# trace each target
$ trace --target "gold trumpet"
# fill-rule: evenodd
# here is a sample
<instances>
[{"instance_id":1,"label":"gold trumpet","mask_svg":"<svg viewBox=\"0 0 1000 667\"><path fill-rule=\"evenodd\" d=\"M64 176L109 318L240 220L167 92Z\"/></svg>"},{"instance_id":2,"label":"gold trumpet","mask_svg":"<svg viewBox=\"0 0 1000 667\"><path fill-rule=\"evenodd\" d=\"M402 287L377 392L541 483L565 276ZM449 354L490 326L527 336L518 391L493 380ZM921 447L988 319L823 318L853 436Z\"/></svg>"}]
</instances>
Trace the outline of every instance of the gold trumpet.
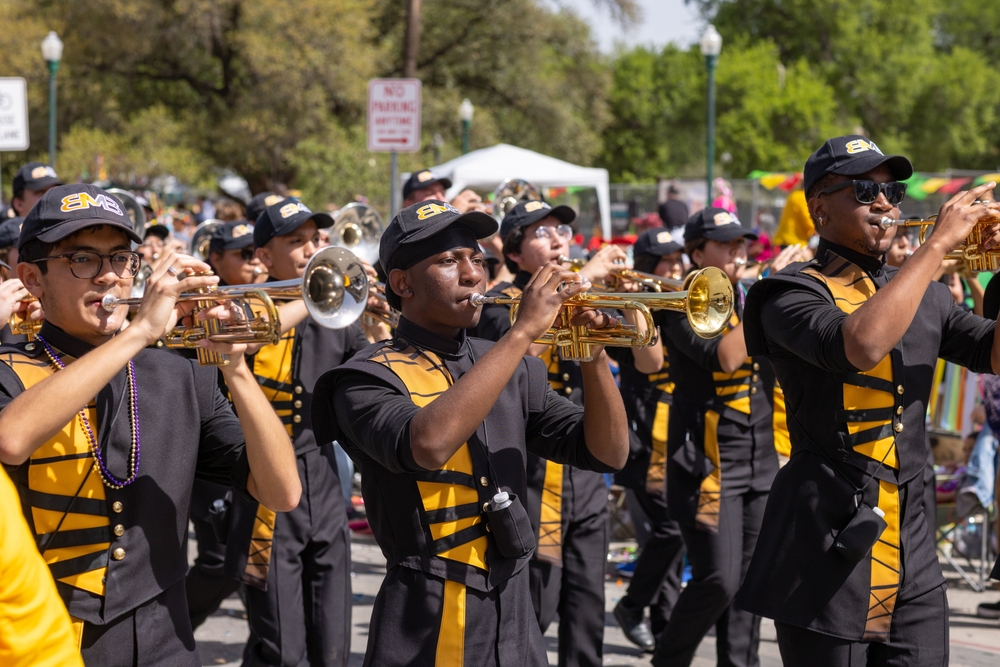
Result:
<instances>
[{"instance_id":1,"label":"gold trumpet","mask_svg":"<svg viewBox=\"0 0 1000 667\"><path fill-rule=\"evenodd\" d=\"M582 258L578 259L573 259L567 256L560 255L558 259L558 263L569 265L567 266L571 271L578 272L588 261Z\"/></svg>"},{"instance_id":2,"label":"gold trumpet","mask_svg":"<svg viewBox=\"0 0 1000 667\"><path fill-rule=\"evenodd\" d=\"M731 317L734 304L732 284L722 271L712 266L692 274L686 291L677 291L671 294L651 293L581 293L565 301L554 325L536 343L556 345L562 358L566 360L588 361L593 359L592 346L597 345L640 348L655 344L657 340L656 330L651 311L662 309L685 312L689 323L696 334L703 338L713 338L725 330ZM606 328L593 330L570 323L579 308L608 308L620 310L634 310L646 322L646 331L640 331L637 327L621 324ZM487 304L505 304L511 306L511 323L515 321L521 297L487 297L477 293L472 295L468 301L475 307Z\"/></svg>"},{"instance_id":3,"label":"gold trumpet","mask_svg":"<svg viewBox=\"0 0 1000 667\"><path fill-rule=\"evenodd\" d=\"M8 325L13 335L22 335L26 336L28 341L33 341L42 327L44 320L32 320L28 318L28 311L26 310L22 313L16 311L11 313L8 321ZM39 301L36 297L31 296L22 300L21 303L28 304Z\"/></svg>"},{"instance_id":4,"label":"gold trumpet","mask_svg":"<svg viewBox=\"0 0 1000 667\"><path fill-rule=\"evenodd\" d=\"M365 317L372 321L380 321L393 329L398 328L400 313L389 305L385 295L386 285L381 282L375 282L372 286L369 296L375 298L384 305L385 310L374 309L369 307L366 308Z\"/></svg>"},{"instance_id":5,"label":"gold trumpet","mask_svg":"<svg viewBox=\"0 0 1000 667\"><path fill-rule=\"evenodd\" d=\"M369 290L369 285L364 268L357 257L343 248L327 247L313 255L306 267L301 278L267 283L204 288L182 293L177 300L197 302L191 314L195 324L189 327L179 326L168 333L165 340L167 346L173 348L196 348L200 365L227 365L229 360L224 355L199 347L199 341L206 339L218 342L276 344L280 337L280 318L274 300L303 299L310 315L322 326L335 329L349 326L365 312ZM241 318L234 321L207 320L197 325L197 314L227 299L240 305ZM120 306L141 305L142 298L121 299L109 294L102 299L102 307L109 312ZM256 315L249 304L257 301L266 313L266 319Z\"/></svg>"},{"instance_id":6,"label":"gold trumpet","mask_svg":"<svg viewBox=\"0 0 1000 667\"><path fill-rule=\"evenodd\" d=\"M982 248L984 228L995 223L1000 219L996 214L977 222L964 243L946 255L944 259L963 260L967 265L969 270L975 272L994 272L1000 269L1000 247L987 250ZM937 220L937 214L925 220L897 220L887 217L883 217L878 224L882 229L886 230L893 226L904 227L919 227L918 239L921 245L925 242ZM976 200L972 203L987 204L993 202Z\"/></svg>"}]
</instances>

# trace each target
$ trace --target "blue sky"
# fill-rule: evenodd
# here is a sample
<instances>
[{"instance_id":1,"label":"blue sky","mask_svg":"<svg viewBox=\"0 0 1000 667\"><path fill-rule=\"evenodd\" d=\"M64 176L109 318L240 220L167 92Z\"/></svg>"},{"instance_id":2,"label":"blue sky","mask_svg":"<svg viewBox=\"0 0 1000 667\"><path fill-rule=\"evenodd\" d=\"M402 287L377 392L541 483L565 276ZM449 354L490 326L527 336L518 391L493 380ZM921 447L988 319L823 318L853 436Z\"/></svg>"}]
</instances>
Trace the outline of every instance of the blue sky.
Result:
<instances>
[{"instance_id":1,"label":"blue sky","mask_svg":"<svg viewBox=\"0 0 1000 667\"><path fill-rule=\"evenodd\" d=\"M602 51L610 53L614 48L616 41L632 45L640 44L661 47L671 41L684 46L697 42L703 29L703 25L693 6L686 5L683 0L638 0L644 9L644 17L640 24L629 30L624 30L612 20L608 11L596 8L593 0L554 0L555 3L571 8L589 22Z\"/></svg>"}]
</instances>

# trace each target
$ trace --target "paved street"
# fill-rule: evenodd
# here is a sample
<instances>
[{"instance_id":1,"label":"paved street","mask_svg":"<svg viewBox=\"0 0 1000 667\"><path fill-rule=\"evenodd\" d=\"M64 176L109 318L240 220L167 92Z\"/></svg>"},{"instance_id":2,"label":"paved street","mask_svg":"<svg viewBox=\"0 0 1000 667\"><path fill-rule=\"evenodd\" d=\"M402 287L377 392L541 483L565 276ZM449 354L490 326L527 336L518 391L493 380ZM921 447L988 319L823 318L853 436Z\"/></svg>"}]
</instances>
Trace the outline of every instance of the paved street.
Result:
<instances>
[{"instance_id":1,"label":"paved street","mask_svg":"<svg viewBox=\"0 0 1000 667\"><path fill-rule=\"evenodd\" d=\"M950 584L949 596L951 607L951 666L956 667L995 667L1000 661L1000 622L976 618L975 609L979 602L1000 600L1000 588L977 594L945 568ZM367 628L373 600L385 571L382 555L372 538L354 536L352 544L354 604L351 667L360 667L368 637ZM247 634L247 628L242 603L234 596L195 633L204 666L217 665L238 666ZM624 592L628 582L609 579L606 584L607 618L604 665L626 667L650 665L649 659L625 639L612 618L611 609ZM781 665L772 624L765 620L762 631L763 639L760 649L762 667L777 667ZM708 637L701 644L693 667L710 667L715 664L714 638ZM550 664L556 664L556 640L554 626L547 634Z\"/></svg>"}]
</instances>

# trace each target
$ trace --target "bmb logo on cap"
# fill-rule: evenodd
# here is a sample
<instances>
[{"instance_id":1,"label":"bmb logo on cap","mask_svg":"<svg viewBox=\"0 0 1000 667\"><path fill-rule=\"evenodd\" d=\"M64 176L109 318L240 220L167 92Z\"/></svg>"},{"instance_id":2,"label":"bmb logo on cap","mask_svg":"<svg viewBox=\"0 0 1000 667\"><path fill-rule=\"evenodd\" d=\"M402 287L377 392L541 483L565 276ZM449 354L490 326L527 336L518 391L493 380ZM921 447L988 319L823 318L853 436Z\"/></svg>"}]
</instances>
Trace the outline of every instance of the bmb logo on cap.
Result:
<instances>
[{"instance_id":1,"label":"bmb logo on cap","mask_svg":"<svg viewBox=\"0 0 1000 667\"><path fill-rule=\"evenodd\" d=\"M449 204L442 205L435 203L429 203L419 208L416 212L419 220L423 220L449 211L457 214L460 212Z\"/></svg>"},{"instance_id":2,"label":"bmb logo on cap","mask_svg":"<svg viewBox=\"0 0 1000 667\"><path fill-rule=\"evenodd\" d=\"M419 182L425 182L434 178L432 173L429 171L425 171L418 174L417 178Z\"/></svg>"},{"instance_id":3,"label":"bmb logo on cap","mask_svg":"<svg viewBox=\"0 0 1000 667\"><path fill-rule=\"evenodd\" d=\"M31 174L31 179L39 179L47 176L53 178L58 178L58 177L54 169L50 166L39 166L32 169Z\"/></svg>"},{"instance_id":4,"label":"bmb logo on cap","mask_svg":"<svg viewBox=\"0 0 1000 667\"><path fill-rule=\"evenodd\" d=\"M525 206L525 212L533 212L545 208L551 208L551 206L544 202L535 200L537 201L529 201Z\"/></svg>"},{"instance_id":5,"label":"bmb logo on cap","mask_svg":"<svg viewBox=\"0 0 1000 667\"><path fill-rule=\"evenodd\" d=\"M874 151L881 155L883 155L882 151L872 142L860 139L856 140L852 140L845 145L848 154L854 154L869 151L869 150Z\"/></svg>"},{"instance_id":6,"label":"bmb logo on cap","mask_svg":"<svg viewBox=\"0 0 1000 667\"><path fill-rule=\"evenodd\" d=\"M234 239L242 237L251 232L250 226L244 225L238 225L232 229L232 236Z\"/></svg>"},{"instance_id":7,"label":"bmb logo on cap","mask_svg":"<svg viewBox=\"0 0 1000 667\"><path fill-rule=\"evenodd\" d=\"M715 226L722 226L735 223L738 221L728 212L724 212L722 213L718 213L713 217Z\"/></svg>"},{"instance_id":8,"label":"bmb logo on cap","mask_svg":"<svg viewBox=\"0 0 1000 667\"><path fill-rule=\"evenodd\" d=\"M302 202L292 202L281 207L280 212L281 217L284 219L292 216L299 212L312 213Z\"/></svg>"},{"instance_id":9,"label":"bmb logo on cap","mask_svg":"<svg viewBox=\"0 0 1000 667\"><path fill-rule=\"evenodd\" d=\"M669 231L663 231L658 233L656 237L657 243L669 243L673 241L672 236Z\"/></svg>"},{"instance_id":10,"label":"bmb logo on cap","mask_svg":"<svg viewBox=\"0 0 1000 667\"><path fill-rule=\"evenodd\" d=\"M277 203L282 200L282 196L275 194L266 196L264 200L264 205L268 207Z\"/></svg>"},{"instance_id":11,"label":"bmb logo on cap","mask_svg":"<svg viewBox=\"0 0 1000 667\"><path fill-rule=\"evenodd\" d=\"M98 207L117 214L118 215L124 215L117 200L113 197L104 194L100 194L95 197L86 192L72 194L62 198L60 209L63 212L69 212L94 207Z\"/></svg>"}]
</instances>

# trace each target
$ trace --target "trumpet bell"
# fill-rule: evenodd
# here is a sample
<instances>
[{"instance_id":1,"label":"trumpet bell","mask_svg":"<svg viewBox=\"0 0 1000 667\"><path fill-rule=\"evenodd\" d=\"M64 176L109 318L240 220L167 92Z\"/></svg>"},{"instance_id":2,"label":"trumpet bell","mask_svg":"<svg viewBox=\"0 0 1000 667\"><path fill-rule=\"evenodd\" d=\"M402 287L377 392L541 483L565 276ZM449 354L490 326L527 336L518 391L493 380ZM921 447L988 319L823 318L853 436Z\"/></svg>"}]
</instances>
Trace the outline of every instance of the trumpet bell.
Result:
<instances>
[{"instance_id":1,"label":"trumpet bell","mask_svg":"<svg viewBox=\"0 0 1000 667\"><path fill-rule=\"evenodd\" d=\"M225 224L223 221L214 219L207 220L199 224L192 235L189 250L190 254L200 261L207 263L209 258L211 237L214 231L221 226Z\"/></svg>"},{"instance_id":2,"label":"trumpet bell","mask_svg":"<svg viewBox=\"0 0 1000 667\"><path fill-rule=\"evenodd\" d=\"M734 304L734 294L732 285L727 275L720 269L713 267L708 267L693 274L687 285L687 297L684 309L693 331L701 338L713 338L721 334L728 327Z\"/></svg>"},{"instance_id":3,"label":"trumpet bell","mask_svg":"<svg viewBox=\"0 0 1000 667\"><path fill-rule=\"evenodd\" d=\"M346 248L359 257L370 264L374 264L378 259L378 252L379 244L384 228L382 218L374 208L364 203L355 202L343 207L336 215L334 224L331 230L331 245Z\"/></svg>"},{"instance_id":4,"label":"trumpet bell","mask_svg":"<svg viewBox=\"0 0 1000 667\"><path fill-rule=\"evenodd\" d=\"M516 178L504 180L494 191L493 206L493 215L500 222L512 208L522 201L539 201L544 200L538 187L528 181Z\"/></svg>"},{"instance_id":5,"label":"trumpet bell","mask_svg":"<svg viewBox=\"0 0 1000 667\"><path fill-rule=\"evenodd\" d=\"M354 322L365 312L369 290L368 280L363 266L357 256L343 248L332 246L322 249L311 258L302 276L302 291L307 309L312 317L322 326L335 329L347 327Z\"/></svg>"}]
</instances>

